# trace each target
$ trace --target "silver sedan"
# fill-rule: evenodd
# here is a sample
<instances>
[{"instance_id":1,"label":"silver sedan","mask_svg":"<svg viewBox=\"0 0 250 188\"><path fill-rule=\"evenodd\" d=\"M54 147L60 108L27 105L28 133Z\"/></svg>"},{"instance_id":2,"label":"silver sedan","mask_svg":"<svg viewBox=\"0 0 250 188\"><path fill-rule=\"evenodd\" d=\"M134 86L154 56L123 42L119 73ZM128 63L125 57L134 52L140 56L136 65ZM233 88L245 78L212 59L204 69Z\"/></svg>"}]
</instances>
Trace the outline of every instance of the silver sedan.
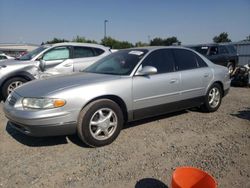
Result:
<instances>
[{"instance_id":1,"label":"silver sedan","mask_svg":"<svg viewBox=\"0 0 250 188\"><path fill-rule=\"evenodd\" d=\"M40 136L68 135L77 133L82 141L93 147L103 146L109 144L115 140L123 126L125 122L127 122L189 108L194 107L199 107L203 110L209 112L213 112L218 109L222 101L222 97L226 95L230 87L230 81L227 68L214 64L198 53L190 49L179 47L146 47L144 48L138 48L122 50L105 57L89 67L83 72L65 76L59 76L43 80L34 81L17 88L7 99L4 106L4 112L8 119L11 126L27 135Z\"/></svg>"}]
</instances>

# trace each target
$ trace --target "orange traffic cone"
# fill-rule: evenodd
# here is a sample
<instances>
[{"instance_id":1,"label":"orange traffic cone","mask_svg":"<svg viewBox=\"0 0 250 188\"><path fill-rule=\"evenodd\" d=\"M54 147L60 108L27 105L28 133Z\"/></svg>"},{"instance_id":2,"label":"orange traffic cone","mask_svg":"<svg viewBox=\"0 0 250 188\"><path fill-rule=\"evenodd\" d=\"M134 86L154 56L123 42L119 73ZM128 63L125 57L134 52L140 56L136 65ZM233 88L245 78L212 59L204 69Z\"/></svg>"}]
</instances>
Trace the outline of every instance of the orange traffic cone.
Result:
<instances>
[{"instance_id":1,"label":"orange traffic cone","mask_svg":"<svg viewBox=\"0 0 250 188\"><path fill-rule=\"evenodd\" d=\"M216 182L213 178L212 176L211 176L207 173L199 169L191 167L179 167L173 172L172 179L172 188L215 188L217 187Z\"/></svg>"}]
</instances>

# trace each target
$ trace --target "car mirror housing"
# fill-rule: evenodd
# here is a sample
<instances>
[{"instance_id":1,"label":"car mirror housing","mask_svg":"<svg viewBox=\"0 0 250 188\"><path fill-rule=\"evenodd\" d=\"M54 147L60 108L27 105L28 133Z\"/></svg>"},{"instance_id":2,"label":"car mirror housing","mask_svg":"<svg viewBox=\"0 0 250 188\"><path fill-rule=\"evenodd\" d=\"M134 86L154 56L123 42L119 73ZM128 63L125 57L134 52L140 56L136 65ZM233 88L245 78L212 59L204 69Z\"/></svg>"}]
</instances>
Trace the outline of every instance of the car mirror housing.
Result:
<instances>
[{"instance_id":1,"label":"car mirror housing","mask_svg":"<svg viewBox=\"0 0 250 188\"><path fill-rule=\"evenodd\" d=\"M39 67L41 71L44 71L45 70L46 62L45 61L41 59L39 62Z\"/></svg>"},{"instance_id":2,"label":"car mirror housing","mask_svg":"<svg viewBox=\"0 0 250 188\"><path fill-rule=\"evenodd\" d=\"M157 69L155 67L151 66L144 66L143 68L138 71L137 71L136 75L141 76L148 75L152 75L157 73Z\"/></svg>"}]
</instances>

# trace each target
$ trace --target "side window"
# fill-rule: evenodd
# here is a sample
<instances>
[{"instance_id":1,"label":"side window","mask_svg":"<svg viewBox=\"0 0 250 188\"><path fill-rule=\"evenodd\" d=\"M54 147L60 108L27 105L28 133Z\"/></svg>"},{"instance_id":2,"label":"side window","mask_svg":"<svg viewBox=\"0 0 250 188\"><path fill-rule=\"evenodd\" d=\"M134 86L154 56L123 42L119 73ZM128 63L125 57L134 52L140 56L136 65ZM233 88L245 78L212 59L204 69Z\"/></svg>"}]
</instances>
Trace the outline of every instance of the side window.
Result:
<instances>
[{"instance_id":1,"label":"side window","mask_svg":"<svg viewBox=\"0 0 250 188\"><path fill-rule=\"evenodd\" d=\"M143 62L142 65L142 67L147 66L152 66L156 68L158 74L161 73L173 72L174 70L174 60L172 52L170 49L163 49L161 50L154 51L150 54L149 54Z\"/></svg>"},{"instance_id":2,"label":"side window","mask_svg":"<svg viewBox=\"0 0 250 188\"><path fill-rule=\"evenodd\" d=\"M207 67L208 66L202 58L196 54L196 59L199 67Z\"/></svg>"},{"instance_id":3,"label":"side window","mask_svg":"<svg viewBox=\"0 0 250 188\"><path fill-rule=\"evenodd\" d=\"M198 67L197 65L196 54L188 50L182 49L174 49L175 60L176 64L176 69L179 70L185 70L194 69Z\"/></svg>"},{"instance_id":4,"label":"side window","mask_svg":"<svg viewBox=\"0 0 250 188\"><path fill-rule=\"evenodd\" d=\"M69 53L70 55L69 49L66 47L56 47L58 48L53 48L53 49L45 53L43 57L43 60L47 61L58 60L68 59L69 57Z\"/></svg>"},{"instance_id":5,"label":"side window","mask_svg":"<svg viewBox=\"0 0 250 188\"><path fill-rule=\"evenodd\" d=\"M74 58L81 58L90 57L94 57L95 55L93 50L91 49L93 48L85 47L81 47L75 46L74 49Z\"/></svg>"},{"instance_id":6,"label":"side window","mask_svg":"<svg viewBox=\"0 0 250 188\"><path fill-rule=\"evenodd\" d=\"M4 56L0 56L0 59L8 59Z\"/></svg>"},{"instance_id":7,"label":"side window","mask_svg":"<svg viewBox=\"0 0 250 188\"><path fill-rule=\"evenodd\" d=\"M228 52L225 46L219 46L218 48L219 54L227 54Z\"/></svg>"},{"instance_id":8,"label":"side window","mask_svg":"<svg viewBox=\"0 0 250 188\"><path fill-rule=\"evenodd\" d=\"M213 46L210 48L210 51L209 55L217 55L218 53L218 47L217 46Z\"/></svg>"},{"instance_id":9,"label":"side window","mask_svg":"<svg viewBox=\"0 0 250 188\"><path fill-rule=\"evenodd\" d=\"M104 50L97 48L93 48L95 52L95 55L98 56L104 53Z\"/></svg>"},{"instance_id":10,"label":"side window","mask_svg":"<svg viewBox=\"0 0 250 188\"><path fill-rule=\"evenodd\" d=\"M206 46L201 46L197 47L194 47L193 49L198 52L202 54L203 55L207 55L208 49L208 47Z\"/></svg>"}]
</instances>

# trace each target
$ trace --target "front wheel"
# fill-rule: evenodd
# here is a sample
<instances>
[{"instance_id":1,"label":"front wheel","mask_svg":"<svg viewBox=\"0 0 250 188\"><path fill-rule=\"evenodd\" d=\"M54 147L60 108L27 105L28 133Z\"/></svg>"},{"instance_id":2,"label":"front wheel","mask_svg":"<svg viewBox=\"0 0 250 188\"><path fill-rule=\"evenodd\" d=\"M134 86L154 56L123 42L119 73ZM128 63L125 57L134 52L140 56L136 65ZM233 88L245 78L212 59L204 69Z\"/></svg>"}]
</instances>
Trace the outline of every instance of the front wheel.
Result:
<instances>
[{"instance_id":1,"label":"front wheel","mask_svg":"<svg viewBox=\"0 0 250 188\"><path fill-rule=\"evenodd\" d=\"M204 103L201 107L202 110L208 112L212 112L216 111L219 107L221 103L222 97L222 90L221 86L217 83L214 83L209 89L205 97L205 99Z\"/></svg>"},{"instance_id":2,"label":"front wheel","mask_svg":"<svg viewBox=\"0 0 250 188\"><path fill-rule=\"evenodd\" d=\"M116 103L111 100L107 99L101 99L93 102L87 105L81 112L79 116L78 121L77 129L78 135L82 141L89 145L93 147L98 147L110 144L116 139L120 132L122 128L124 119L123 118L123 114L121 108Z\"/></svg>"},{"instance_id":3,"label":"front wheel","mask_svg":"<svg viewBox=\"0 0 250 188\"><path fill-rule=\"evenodd\" d=\"M3 85L2 92L1 90L3 98L5 101L6 99L11 92L13 92L14 89L21 86L23 83L27 82L27 80L23 78L19 77L16 77L12 78L6 81Z\"/></svg>"}]
</instances>

